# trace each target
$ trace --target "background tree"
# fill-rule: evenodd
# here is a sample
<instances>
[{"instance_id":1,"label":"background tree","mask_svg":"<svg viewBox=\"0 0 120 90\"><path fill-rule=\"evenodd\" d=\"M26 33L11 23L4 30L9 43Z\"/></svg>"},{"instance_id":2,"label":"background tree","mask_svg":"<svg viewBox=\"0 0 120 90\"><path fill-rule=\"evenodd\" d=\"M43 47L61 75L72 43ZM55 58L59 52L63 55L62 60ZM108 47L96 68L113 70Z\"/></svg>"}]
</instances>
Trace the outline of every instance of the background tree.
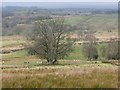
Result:
<instances>
[{"instance_id":1,"label":"background tree","mask_svg":"<svg viewBox=\"0 0 120 90\"><path fill-rule=\"evenodd\" d=\"M100 45L99 48L99 57L100 55L101 59L105 60L103 59L107 59L107 52L108 54L107 49L107 44L104 44L104 43Z\"/></svg>"},{"instance_id":2,"label":"background tree","mask_svg":"<svg viewBox=\"0 0 120 90\"><path fill-rule=\"evenodd\" d=\"M97 45L96 40L97 40L95 36L93 34L89 34L85 36L85 41L86 39L87 43L83 43L83 52L84 56L88 58L88 60L94 59L98 59L98 52L97 47L96 43Z\"/></svg>"},{"instance_id":3,"label":"background tree","mask_svg":"<svg viewBox=\"0 0 120 90\"><path fill-rule=\"evenodd\" d=\"M109 43L107 47L107 53L108 51L107 56L108 59L119 60L120 58L119 49L119 45L118 41L113 41Z\"/></svg>"},{"instance_id":4,"label":"background tree","mask_svg":"<svg viewBox=\"0 0 120 90\"><path fill-rule=\"evenodd\" d=\"M83 46L83 52L84 56L88 58L88 60L97 59L98 59L98 53L97 48L95 43L84 43Z\"/></svg>"},{"instance_id":5,"label":"background tree","mask_svg":"<svg viewBox=\"0 0 120 90\"><path fill-rule=\"evenodd\" d=\"M30 37L31 37L32 42L32 46L30 47L34 54L36 54L41 58L47 59L48 64L53 64L59 59L64 58L64 56L68 55L68 53L72 50L72 46L73 42L69 40L67 40L67 35L69 34L66 34L67 29L66 29L64 21L64 18L60 17L62 18L49 19L36 21L35 24L34 30L31 35Z\"/></svg>"}]
</instances>

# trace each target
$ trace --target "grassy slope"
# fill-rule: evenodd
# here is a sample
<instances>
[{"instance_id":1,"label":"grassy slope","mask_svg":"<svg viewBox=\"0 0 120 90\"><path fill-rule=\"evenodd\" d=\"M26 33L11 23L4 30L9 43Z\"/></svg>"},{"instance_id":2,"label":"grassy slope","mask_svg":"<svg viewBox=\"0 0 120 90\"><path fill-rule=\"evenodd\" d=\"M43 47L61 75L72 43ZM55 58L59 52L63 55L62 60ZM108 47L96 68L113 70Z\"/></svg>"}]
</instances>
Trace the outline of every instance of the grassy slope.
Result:
<instances>
[{"instance_id":1,"label":"grassy slope","mask_svg":"<svg viewBox=\"0 0 120 90\"><path fill-rule=\"evenodd\" d=\"M87 15L73 16L75 17L71 16L68 18L67 19L67 23L69 24L73 24L73 25L78 24L82 24L82 23L86 24L90 24L89 25L94 27L94 29L99 30L105 31L103 30L106 28L103 28L107 25L106 24L113 26L112 25L117 27L118 21L117 22L118 19L117 14L96 14L98 15L93 15L85 16Z\"/></svg>"}]
</instances>

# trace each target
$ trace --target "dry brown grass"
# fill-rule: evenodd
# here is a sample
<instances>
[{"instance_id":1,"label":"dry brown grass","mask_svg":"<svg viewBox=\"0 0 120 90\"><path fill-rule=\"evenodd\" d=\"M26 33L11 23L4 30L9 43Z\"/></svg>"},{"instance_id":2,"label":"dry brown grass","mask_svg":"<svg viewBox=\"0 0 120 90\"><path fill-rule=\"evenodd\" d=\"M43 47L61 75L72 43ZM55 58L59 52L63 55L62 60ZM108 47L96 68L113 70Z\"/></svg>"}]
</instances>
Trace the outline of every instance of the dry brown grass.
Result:
<instances>
[{"instance_id":1,"label":"dry brown grass","mask_svg":"<svg viewBox=\"0 0 120 90\"><path fill-rule=\"evenodd\" d=\"M9 87L20 88L55 88L59 87L59 88L63 87L70 88L76 88L74 87L81 88L117 88L118 78L118 71L117 73L118 67L116 66L108 66L104 67L100 66L88 67L89 66L83 67L75 67L65 68L67 67L59 68L52 68L52 66L48 66L49 68L44 67L46 68L32 69L27 69L9 70L4 70L3 73L3 80L2 78L3 84L3 88Z\"/></svg>"}]
</instances>

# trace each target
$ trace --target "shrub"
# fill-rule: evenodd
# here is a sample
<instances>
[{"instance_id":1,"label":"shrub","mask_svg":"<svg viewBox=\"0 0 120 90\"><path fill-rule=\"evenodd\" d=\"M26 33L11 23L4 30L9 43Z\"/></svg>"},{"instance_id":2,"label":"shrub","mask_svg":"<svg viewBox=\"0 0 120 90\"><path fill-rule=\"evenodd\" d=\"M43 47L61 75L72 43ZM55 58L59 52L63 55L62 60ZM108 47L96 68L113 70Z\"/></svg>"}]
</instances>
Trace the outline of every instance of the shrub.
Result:
<instances>
[{"instance_id":1,"label":"shrub","mask_svg":"<svg viewBox=\"0 0 120 90\"><path fill-rule=\"evenodd\" d=\"M118 46L118 42L115 41L110 43L109 43L107 47L107 56L108 60L113 59L113 60L117 60L120 59L120 57L119 50L118 51L119 48L118 49L119 44Z\"/></svg>"},{"instance_id":2,"label":"shrub","mask_svg":"<svg viewBox=\"0 0 120 90\"><path fill-rule=\"evenodd\" d=\"M86 43L84 44L83 45L83 51L84 55L88 58L88 60L94 59L98 59L98 53L97 48L95 43Z\"/></svg>"}]
</instances>

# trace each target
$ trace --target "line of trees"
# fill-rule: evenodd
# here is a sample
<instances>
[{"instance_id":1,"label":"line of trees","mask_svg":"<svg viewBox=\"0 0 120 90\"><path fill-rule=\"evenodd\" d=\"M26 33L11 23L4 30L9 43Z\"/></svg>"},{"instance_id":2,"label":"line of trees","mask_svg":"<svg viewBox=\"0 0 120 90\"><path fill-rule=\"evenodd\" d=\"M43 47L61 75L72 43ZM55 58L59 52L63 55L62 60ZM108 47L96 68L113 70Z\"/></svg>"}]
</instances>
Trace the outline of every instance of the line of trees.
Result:
<instances>
[{"instance_id":1,"label":"line of trees","mask_svg":"<svg viewBox=\"0 0 120 90\"><path fill-rule=\"evenodd\" d=\"M98 46L98 44L96 43L91 42L84 44L83 45L83 54L86 55L84 56L88 58L88 60L96 59L100 58L98 59L106 60L104 59L111 60L119 60L120 59L120 55L119 50L120 52L119 43L118 41L113 41L111 42L110 42L106 44L102 44Z\"/></svg>"}]
</instances>

